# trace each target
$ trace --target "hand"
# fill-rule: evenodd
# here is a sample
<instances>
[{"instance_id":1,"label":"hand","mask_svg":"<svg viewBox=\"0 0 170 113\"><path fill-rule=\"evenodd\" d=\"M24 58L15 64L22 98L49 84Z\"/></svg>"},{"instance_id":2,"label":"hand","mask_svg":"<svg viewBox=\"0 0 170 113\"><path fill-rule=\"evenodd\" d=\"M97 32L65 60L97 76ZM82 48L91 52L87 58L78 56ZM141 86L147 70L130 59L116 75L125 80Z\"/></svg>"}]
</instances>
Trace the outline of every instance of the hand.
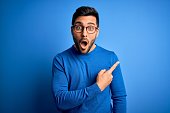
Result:
<instances>
[{"instance_id":1,"label":"hand","mask_svg":"<svg viewBox=\"0 0 170 113\"><path fill-rule=\"evenodd\" d=\"M112 73L117 66L120 62L118 60L110 69L106 71L106 69L104 69L99 72L97 77L96 82L102 92L111 82L113 77L112 74Z\"/></svg>"}]
</instances>

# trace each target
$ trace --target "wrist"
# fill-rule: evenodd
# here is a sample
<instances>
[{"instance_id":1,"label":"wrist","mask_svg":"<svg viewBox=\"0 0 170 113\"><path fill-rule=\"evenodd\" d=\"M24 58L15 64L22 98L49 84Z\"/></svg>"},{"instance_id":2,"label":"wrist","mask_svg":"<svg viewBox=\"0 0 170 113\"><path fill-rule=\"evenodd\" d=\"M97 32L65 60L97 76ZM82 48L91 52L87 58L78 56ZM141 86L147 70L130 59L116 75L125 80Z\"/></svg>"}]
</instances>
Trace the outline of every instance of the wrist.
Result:
<instances>
[{"instance_id":1,"label":"wrist","mask_svg":"<svg viewBox=\"0 0 170 113\"><path fill-rule=\"evenodd\" d=\"M104 90L100 84L101 83L96 82L97 85L102 92Z\"/></svg>"}]
</instances>

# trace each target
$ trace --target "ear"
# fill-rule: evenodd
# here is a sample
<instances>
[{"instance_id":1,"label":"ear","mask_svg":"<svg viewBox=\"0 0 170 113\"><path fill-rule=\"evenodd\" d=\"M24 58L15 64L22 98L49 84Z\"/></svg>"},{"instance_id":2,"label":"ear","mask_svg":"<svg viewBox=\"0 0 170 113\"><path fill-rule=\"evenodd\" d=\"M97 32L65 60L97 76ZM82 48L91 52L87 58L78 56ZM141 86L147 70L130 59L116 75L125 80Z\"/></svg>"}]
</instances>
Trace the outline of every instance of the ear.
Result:
<instances>
[{"instance_id":1,"label":"ear","mask_svg":"<svg viewBox=\"0 0 170 113\"><path fill-rule=\"evenodd\" d=\"M99 31L99 27L97 30L96 37L98 37L99 33L100 29Z\"/></svg>"},{"instance_id":2,"label":"ear","mask_svg":"<svg viewBox=\"0 0 170 113\"><path fill-rule=\"evenodd\" d=\"M71 33L73 36L73 29L74 28L70 27Z\"/></svg>"}]
</instances>

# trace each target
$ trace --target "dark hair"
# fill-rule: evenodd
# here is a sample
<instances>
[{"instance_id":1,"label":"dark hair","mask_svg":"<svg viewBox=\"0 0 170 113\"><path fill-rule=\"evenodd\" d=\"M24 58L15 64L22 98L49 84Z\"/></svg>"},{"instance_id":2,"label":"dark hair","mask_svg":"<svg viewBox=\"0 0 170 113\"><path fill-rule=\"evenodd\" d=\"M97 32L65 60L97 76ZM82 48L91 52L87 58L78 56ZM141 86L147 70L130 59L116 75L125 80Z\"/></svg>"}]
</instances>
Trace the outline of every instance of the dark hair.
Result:
<instances>
[{"instance_id":1,"label":"dark hair","mask_svg":"<svg viewBox=\"0 0 170 113\"><path fill-rule=\"evenodd\" d=\"M72 25L74 25L75 20L80 16L92 16L96 17L96 22L98 23L96 23L99 28L99 15L95 8L87 6L82 6L80 7L77 9L76 8L76 12L73 14L72 21Z\"/></svg>"}]
</instances>

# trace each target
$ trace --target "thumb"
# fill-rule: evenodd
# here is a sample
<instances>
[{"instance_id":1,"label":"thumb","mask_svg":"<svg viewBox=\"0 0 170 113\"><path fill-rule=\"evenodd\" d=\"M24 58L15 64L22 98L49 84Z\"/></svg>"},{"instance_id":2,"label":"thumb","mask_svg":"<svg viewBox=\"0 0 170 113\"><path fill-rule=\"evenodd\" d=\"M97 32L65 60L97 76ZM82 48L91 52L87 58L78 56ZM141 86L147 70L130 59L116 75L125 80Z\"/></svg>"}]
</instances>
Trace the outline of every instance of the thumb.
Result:
<instances>
[{"instance_id":1,"label":"thumb","mask_svg":"<svg viewBox=\"0 0 170 113\"><path fill-rule=\"evenodd\" d=\"M106 72L106 69L102 69L98 74L99 75L101 75Z\"/></svg>"}]
</instances>

